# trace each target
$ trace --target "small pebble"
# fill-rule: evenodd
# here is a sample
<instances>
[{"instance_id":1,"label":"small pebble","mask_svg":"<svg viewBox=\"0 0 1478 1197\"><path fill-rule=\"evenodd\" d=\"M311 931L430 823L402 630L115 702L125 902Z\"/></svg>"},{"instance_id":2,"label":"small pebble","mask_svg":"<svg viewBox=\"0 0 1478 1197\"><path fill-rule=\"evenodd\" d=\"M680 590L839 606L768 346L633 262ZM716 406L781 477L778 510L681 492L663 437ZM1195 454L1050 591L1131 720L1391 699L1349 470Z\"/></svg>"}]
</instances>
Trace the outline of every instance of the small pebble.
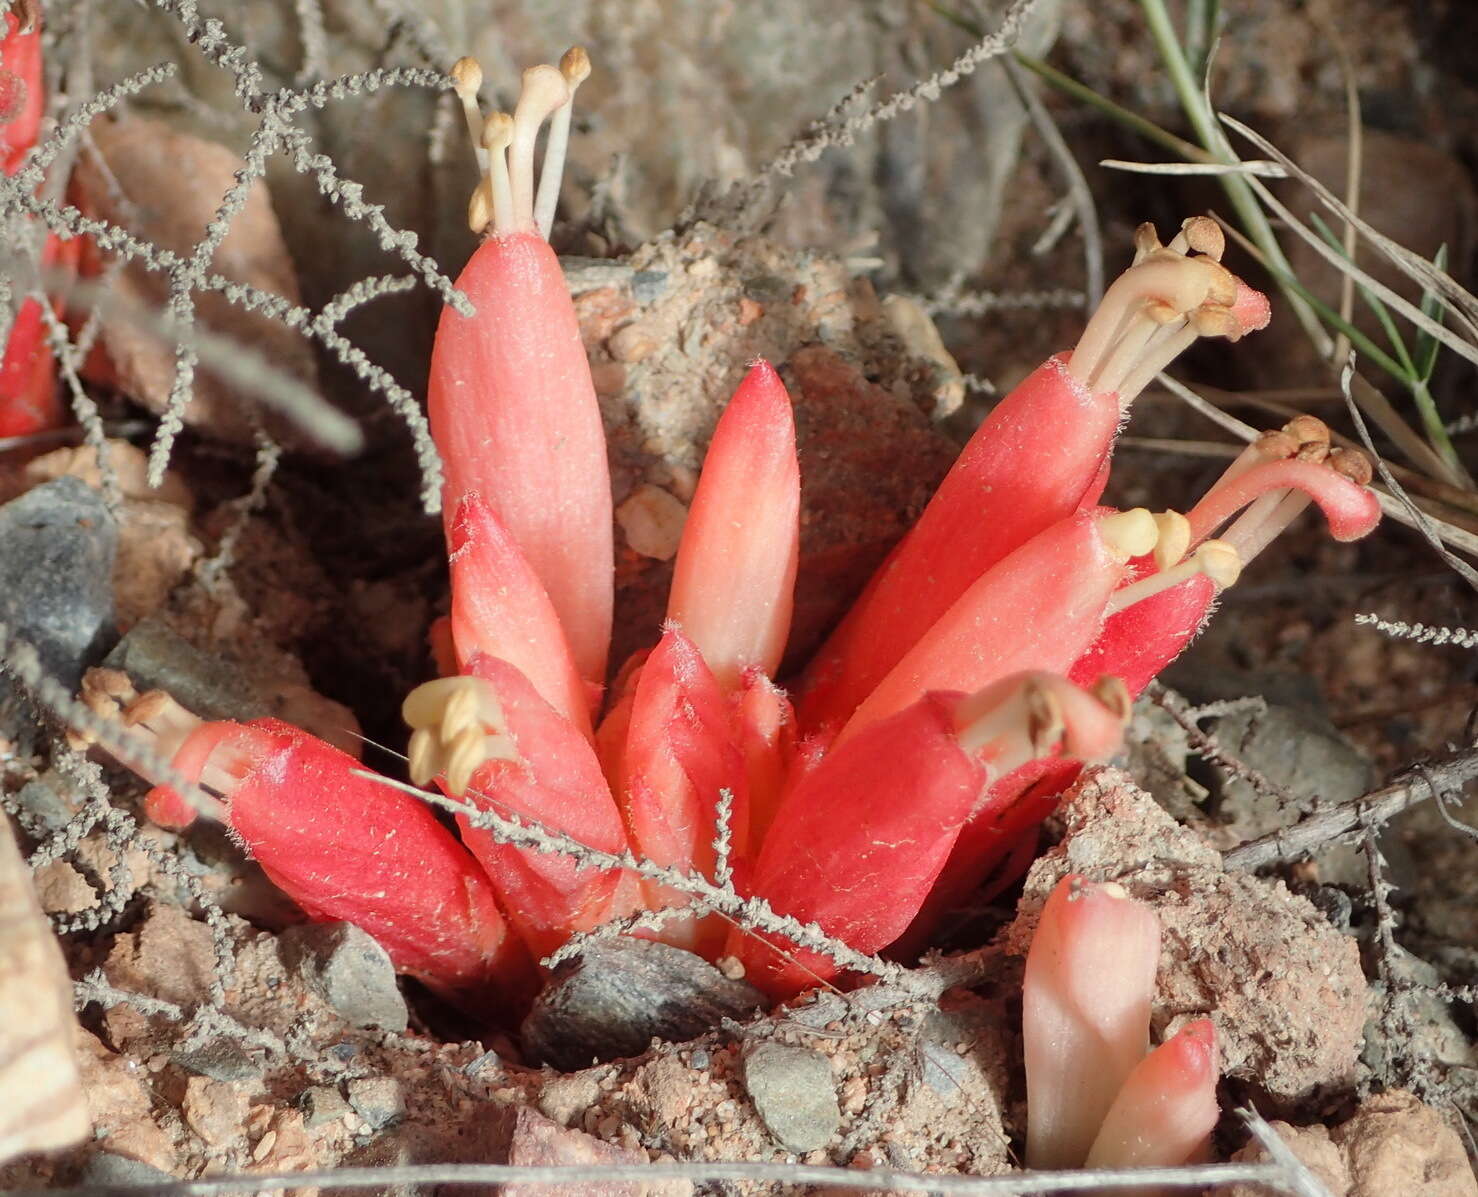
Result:
<instances>
[{"instance_id":1,"label":"small pebble","mask_svg":"<svg viewBox=\"0 0 1478 1197\"><path fill-rule=\"evenodd\" d=\"M399 1082L391 1077L365 1077L347 1082L347 1093L349 1104L371 1129L379 1130L401 1117L405 1111L404 1095Z\"/></svg>"},{"instance_id":2,"label":"small pebble","mask_svg":"<svg viewBox=\"0 0 1478 1197\"><path fill-rule=\"evenodd\" d=\"M311 1129L343 1118L349 1112L349 1105L337 1088L326 1086L315 1086L304 1091L297 1099L297 1104L304 1116L305 1125Z\"/></svg>"},{"instance_id":3,"label":"small pebble","mask_svg":"<svg viewBox=\"0 0 1478 1197\"><path fill-rule=\"evenodd\" d=\"M278 939L284 963L351 1025L358 1027L377 1027L400 1033L408 1027L408 1009L397 984L394 968L385 949L360 928L345 922L307 924L288 928Z\"/></svg>"},{"instance_id":4,"label":"small pebble","mask_svg":"<svg viewBox=\"0 0 1478 1197\"><path fill-rule=\"evenodd\" d=\"M764 1005L764 995L747 983L730 981L705 960L689 952L649 940L622 937L592 940L579 957L560 967L522 1025L522 1042L530 1057L566 1070L588 1066L592 1059L604 1060L640 1055L654 1038L678 1041L690 1039L727 1018L741 1018Z\"/></svg>"},{"instance_id":5,"label":"small pebble","mask_svg":"<svg viewBox=\"0 0 1478 1197\"><path fill-rule=\"evenodd\" d=\"M745 1054L743 1067L744 1083L759 1116L775 1139L790 1152L806 1153L823 1147L837 1131L841 1120L830 1064L825 1057L809 1049L775 1042L757 1044Z\"/></svg>"},{"instance_id":6,"label":"small pebble","mask_svg":"<svg viewBox=\"0 0 1478 1197\"><path fill-rule=\"evenodd\" d=\"M664 295L668 288L668 273L664 271L643 270L634 272L630 281L631 293L636 302L644 306L654 303Z\"/></svg>"}]
</instances>

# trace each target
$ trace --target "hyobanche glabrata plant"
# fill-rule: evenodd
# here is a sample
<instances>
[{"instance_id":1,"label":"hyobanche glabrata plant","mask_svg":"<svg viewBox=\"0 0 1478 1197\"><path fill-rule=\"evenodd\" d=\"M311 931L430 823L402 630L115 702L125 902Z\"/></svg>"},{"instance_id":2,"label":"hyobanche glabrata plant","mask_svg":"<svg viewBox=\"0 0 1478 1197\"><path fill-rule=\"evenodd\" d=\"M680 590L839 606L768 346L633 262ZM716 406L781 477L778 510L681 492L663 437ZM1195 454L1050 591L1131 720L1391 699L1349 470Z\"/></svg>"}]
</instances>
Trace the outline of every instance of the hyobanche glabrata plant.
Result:
<instances>
[{"instance_id":1,"label":"hyobanche glabrata plant","mask_svg":"<svg viewBox=\"0 0 1478 1197\"><path fill-rule=\"evenodd\" d=\"M725 963L780 1000L838 974L843 966L818 945L693 908L672 878L706 877L861 954L924 944L938 915L994 873L1020 871L1035 846L1035 829L1080 766L1115 752L1134 696L1197 635L1221 591L1311 502L1342 541L1367 534L1380 517L1362 456L1334 448L1320 422L1302 417L1256 441L1185 513L1102 506L1113 442L1133 400L1158 371L1200 336L1237 340L1268 323L1267 300L1221 265L1222 235L1212 220L1193 218L1165 245L1148 226L1075 347L1046 361L988 414L919 518L804 670L778 685L797 567L801 479L790 399L780 375L766 361L752 363L715 429L682 534L662 638L608 676L614 590L612 496L603 425L570 294L548 236L575 90L591 66L576 49L560 62L527 70L515 112L482 117L475 99L482 71L466 58L453 71L483 169L468 213L481 242L457 282L476 314L442 310L427 387L430 426L445 466L443 509L452 590L438 677L405 698L411 780L560 835L567 851L510 841L463 812L450 832L415 797L367 774L351 756L278 721L203 722L162 694L114 694L164 762L211 797L215 812L310 917L355 921L383 942L397 967L495 1018L515 1018L539 978L538 963L579 933L663 911L645 933ZM160 822L187 823L198 805L158 783L146 803ZM612 857L655 863L664 876L610 865ZM537 188L535 143L546 120L551 126Z\"/></svg>"}]
</instances>

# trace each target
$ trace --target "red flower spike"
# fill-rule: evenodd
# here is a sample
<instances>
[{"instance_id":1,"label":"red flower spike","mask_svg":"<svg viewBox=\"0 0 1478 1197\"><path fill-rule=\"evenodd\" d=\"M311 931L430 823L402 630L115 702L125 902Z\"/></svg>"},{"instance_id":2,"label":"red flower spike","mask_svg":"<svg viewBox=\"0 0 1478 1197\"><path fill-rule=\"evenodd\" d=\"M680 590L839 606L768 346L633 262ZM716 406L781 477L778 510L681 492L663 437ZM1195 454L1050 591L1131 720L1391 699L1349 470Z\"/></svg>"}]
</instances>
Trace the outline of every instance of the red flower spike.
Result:
<instances>
[{"instance_id":1,"label":"red flower spike","mask_svg":"<svg viewBox=\"0 0 1478 1197\"><path fill-rule=\"evenodd\" d=\"M29 28L23 30L21 16L8 8L0 14L0 167L8 176L17 173L38 136L44 108L42 69L41 27L39 19L32 20ZM39 18L39 3L30 6Z\"/></svg>"},{"instance_id":2,"label":"red flower spike","mask_svg":"<svg viewBox=\"0 0 1478 1197\"><path fill-rule=\"evenodd\" d=\"M449 563L451 575L451 629L458 660L464 672L478 655L506 660L532 683L538 694L585 736L590 736L590 701L587 684L578 673L558 616L543 587L518 546L489 505L476 493L463 497L449 530Z\"/></svg>"},{"instance_id":3,"label":"red flower spike","mask_svg":"<svg viewBox=\"0 0 1478 1197\"><path fill-rule=\"evenodd\" d=\"M489 119L487 147L490 176L474 197L473 223L479 231L491 216L495 229L473 255L456 284L477 309L474 318L444 309L433 348L428 394L428 419L445 467L444 508L449 525L464 496L475 491L486 499L541 581L559 618L580 675L595 686L604 684L613 591L612 501L603 427L578 324L558 259L534 226L532 154L540 123L569 99L568 84L553 66L525 71L523 95L513 118Z\"/></svg>"},{"instance_id":4,"label":"red flower spike","mask_svg":"<svg viewBox=\"0 0 1478 1197\"><path fill-rule=\"evenodd\" d=\"M797 701L803 728L840 727L882 679L976 580L1032 537L1098 497L1091 492L1121 419L1116 397L1107 393L1094 394L1072 378L1061 355L1040 366L1000 402L977 430L915 524L875 574L844 619L813 658L802 681Z\"/></svg>"},{"instance_id":5,"label":"red flower spike","mask_svg":"<svg viewBox=\"0 0 1478 1197\"><path fill-rule=\"evenodd\" d=\"M843 728L835 743L840 744L870 723L906 707L928 690L975 691L1008 674L1030 669L1063 674L1093 642L1101 626L1106 605L1122 577L1128 560L1152 549L1158 533L1152 516L1142 508L1123 513L1084 512L1068 518L1029 541L977 580L882 681Z\"/></svg>"},{"instance_id":6,"label":"red flower spike","mask_svg":"<svg viewBox=\"0 0 1478 1197\"><path fill-rule=\"evenodd\" d=\"M759 361L750 368L719 420L707 452L677 553L667 615L696 645L725 692L735 691L746 668L757 667L772 677L780 664L790 624L799 542L800 480L790 399L779 376L767 362Z\"/></svg>"},{"instance_id":7,"label":"red flower spike","mask_svg":"<svg viewBox=\"0 0 1478 1197\"><path fill-rule=\"evenodd\" d=\"M471 676L434 682L408 697L406 707L418 727L417 737L434 735L451 748L425 763L418 743L412 749L413 780L423 785L429 771L445 762L444 790L489 811L528 817L589 847L615 854L628 849L626 833L589 739L539 696L531 682L507 661L479 655L466 664ZM537 958L550 954L573 932L586 930L635 908L635 880L622 873L582 868L569 856L498 843L491 832L457 816L462 839L486 870L511 925ZM485 757L465 779L463 765L454 759L462 737L477 737L484 752L489 738L496 740L501 750ZM475 713L473 727L465 717L470 707Z\"/></svg>"},{"instance_id":8,"label":"red flower spike","mask_svg":"<svg viewBox=\"0 0 1478 1197\"><path fill-rule=\"evenodd\" d=\"M1027 673L1005 678L971 696L930 693L908 708L870 725L827 755L788 791L755 865L752 891L765 897L778 912L821 925L831 935L864 952L875 952L897 940L923 905L989 778L1014 774L1028 762L1057 751L1111 753L1120 741L1128 706L1110 686L1099 694L1088 694L1049 674ZM785 941L733 933L729 950L745 962L747 978L779 998L836 973L836 964L815 953L794 951Z\"/></svg>"},{"instance_id":9,"label":"red flower spike","mask_svg":"<svg viewBox=\"0 0 1478 1197\"><path fill-rule=\"evenodd\" d=\"M890 556L808 669L798 704L803 728L840 727L885 676L981 575L1038 533L1082 506L1096 504L1106 478L1108 453L1123 414L1151 378L1199 336L1224 336L1234 340L1266 323L1266 300L1218 264L1223 245L1220 229L1207 218L1191 218L1168 247L1161 246L1150 225L1137 231L1137 261L1110 289L1071 355L1050 359L998 404L970 441L916 525Z\"/></svg>"},{"instance_id":10,"label":"red flower spike","mask_svg":"<svg viewBox=\"0 0 1478 1197\"><path fill-rule=\"evenodd\" d=\"M0 437L22 436L62 425L66 412L57 392L55 364L40 303L36 298L26 298L16 308L7 339L0 354ZM22 168L38 136L44 108L41 35L38 3L20 7L30 16L30 26L23 31L20 11L0 11L0 170L11 176ZM43 267L74 266L81 242L64 242L48 234L42 252Z\"/></svg>"},{"instance_id":11,"label":"red flower spike","mask_svg":"<svg viewBox=\"0 0 1478 1197\"><path fill-rule=\"evenodd\" d=\"M778 810L795 750L795 715L786 694L758 669L751 669L745 674L735 710L736 736L744 759L749 791L749 844L752 851L763 843Z\"/></svg>"},{"instance_id":12,"label":"red flower spike","mask_svg":"<svg viewBox=\"0 0 1478 1197\"><path fill-rule=\"evenodd\" d=\"M1210 1136L1219 1117L1216 1090L1218 1071L1215 1027L1209 1018L1188 1022L1179 1032L1144 1058L1129 1075L1107 1113L1086 1159L1087 1168L1171 1167L1203 1160L1209 1155Z\"/></svg>"},{"instance_id":13,"label":"red flower spike","mask_svg":"<svg viewBox=\"0 0 1478 1197\"><path fill-rule=\"evenodd\" d=\"M731 831L734 855L742 855L747 849L749 818L745 762L734 738L728 701L695 645L678 629L670 626L644 663L635 682L622 765L620 804L637 854L657 864L712 877L715 863L715 808L723 789L732 795ZM664 940L690 949L722 932L711 919L704 924L666 923L659 934ZM648 904L657 907L683 901L654 884Z\"/></svg>"},{"instance_id":14,"label":"red flower spike","mask_svg":"<svg viewBox=\"0 0 1478 1197\"><path fill-rule=\"evenodd\" d=\"M1151 909L1131 900L1118 884L1094 884L1077 875L1068 875L1057 885L1045 904L1027 957L1023 986L1023 1032L1028 1098L1027 1164L1034 1169L1081 1168L1119 1089L1147 1052L1149 1014L1159 951L1159 923Z\"/></svg>"},{"instance_id":15,"label":"red flower spike","mask_svg":"<svg viewBox=\"0 0 1478 1197\"><path fill-rule=\"evenodd\" d=\"M819 924L831 935L862 951L878 951L899 935L933 883L987 776L985 766L963 751L956 736L954 709L958 696L931 694L869 727L843 747L829 753L786 794L756 861L751 888L780 913ZM727 950L745 964L745 978L779 1000L837 974L837 965L827 957L797 948L786 940L734 931Z\"/></svg>"},{"instance_id":16,"label":"red flower spike","mask_svg":"<svg viewBox=\"0 0 1478 1197\"><path fill-rule=\"evenodd\" d=\"M277 719L204 723L158 692L143 696L125 716L184 777L220 795L225 825L271 880L315 921L352 921L384 946L397 969L468 1005L495 999L511 1008L524 1001L534 980L531 962L499 910L491 887L477 863L420 800L363 775L359 760ZM185 799L166 788L157 786L149 798L153 809L179 814Z\"/></svg>"}]
</instances>

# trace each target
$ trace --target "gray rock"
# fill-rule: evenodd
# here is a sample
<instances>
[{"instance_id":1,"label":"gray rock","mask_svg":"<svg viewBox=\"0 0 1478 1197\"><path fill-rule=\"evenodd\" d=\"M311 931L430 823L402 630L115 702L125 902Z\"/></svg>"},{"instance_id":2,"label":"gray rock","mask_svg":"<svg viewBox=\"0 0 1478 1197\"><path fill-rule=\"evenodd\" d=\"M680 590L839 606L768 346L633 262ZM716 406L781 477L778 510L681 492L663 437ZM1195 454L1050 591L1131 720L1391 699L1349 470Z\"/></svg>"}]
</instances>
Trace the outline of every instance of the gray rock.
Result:
<instances>
[{"instance_id":1,"label":"gray rock","mask_svg":"<svg viewBox=\"0 0 1478 1197\"><path fill-rule=\"evenodd\" d=\"M393 1031L404 1031L409 1023L405 999L397 987L394 969L386 951L363 930L347 922L307 924L289 928L279 938L279 948L286 966L294 971L350 1024L359 1027L374 1026Z\"/></svg>"},{"instance_id":2,"label":"gray rock","mask_svg":"<svg viewBox=\"0 0 1478 1197\"><path fill-rule=\"evenodd\" d=\"M175 1183L175 1177L148 1164L110 1151L100 1150L89 1156L78 1177L78 1183L87 1186L153 1186Z\"/></svg>"},{"instance_id":3,"label":"gray rock","mask_svg":"<svg viewBox=\"0 0 1478 1197\"><path fill-rule=\"evenodd\" d=\"M303 1091L297 1099L297 1105L304 1115L305 1125L311 1129L340 1119L349 1109L349 1104L335 1086L315 1086Z\"/></svg>"},{"instance_id":4,"label":"gray rock","mask_svg":"<svg viewBox=\"0 0 1478 1197\"><path fill-rule=\"evenodd\" d=\"M61 784L52 773L48 772L26 783L15 795L15 801L23 814L32 818L48 831L56 831L66 825L77 812L64 796Z\"/></svg>"},{"instance_id":5,"label":"gray rock","mask_svg":"<svg viewBox=\"0 0 1478 1197\"><path fill-rule=\"evenodd\" d=\"M100 659L114 634L112 575L118 540L118 527L99 494L76 477L64 476L34 488L0 508L0 617L15 635L36 647L43 671L69 689L76 689L84 669Z\"/></svg>"},{"instance_id":6,"label":"gray rock","mask_svg":"<svg viewBox=\"0 0 1478 1197\"><path fill-rule=\"evenodd\" d=\"M593 1062L640 1055L654 1039L687 1040L725 1019L746 1016L766 1004L763 995L747 982L730 980L702 958L680 949L647 940L623 937L594 940L579 957L563 965L535 1002L521 1029L527 1055L561 1069L582 1068Z\"/></svg>"},{"instance_id":7,"label":"gray rock","mask_svg":"<svg viewBox=\"0 0 1478 1197\"><path fill-rule=\"evenodd\" d=\"M220 656L203 653L160 620L150 616L136 623L110 652L103 664L127 673L139 690L165 689L182 705L207 720L250 720L272 714L269 706L241 675L241 671Z\"/></svg>"},{"instance_id":8,"label":"gray rock","mask_svg":"<svg viewBox=\"0 0 1478 1197\"><path fill-rule=\"evenodd\" d=\"M1263 710L1247 709L1216 720L1211 730L1224 750L1281 787L1293 798L1295 809L1238 777L1222 774L1213 789L1209 813L1232 842L1244 842L1285 826L1299 814L1353 799L1370 790L1376 781L1372 764L1328 722L1311 711L1268 703ZM1336 844L1316 854L1322 882L1363 885L1366 866L1357 847Z\"/></svg>"},{"instance_id":9,"label":"gray rock","mask_svg":"<svg viewBox=\"0 0 1478 1197\"><path fill-rule=\"evenodd\" d=\"M952 1104L957 1101L963 1092L971 1070L970 1064L948 1045L929 1039L921 1039L917 1048L919 1069L922 1080L929 1088Z\"/></svg>"},{"instance_id":10,"label":"gray rock","mask_svg":"<svg viewBox=\"0 0 1478 1197\"><path fill-rule=\"evenodd\" d=\"M405 1111L404 1094L398 1081L391 1077L360 1077L347 1083L348 1104L373 1129L381 1129L402 1116Z\"/></svg>"},{"instance_id":11,"label":"gray rock","mask_svg":"<svg viewBox=\"0 0 1478 1197\"><path fill-rule=\"evenodd\" d=\"M260 1063L237 1041L227 1038L217 1038L191 1050L173 1053L173 1060L186 1070L212 1079L224 1081L244 1081L258 1077L262 1070Z\"/></svg>"},{"instance_id":12,"label":"gray rock","mask_svg":"<svg viewBox=\"0 0 1478 1197\"><path fill-rule=\"evenodd\" d=\"M744 1083L759 1116L775 1139L792 1152L805 1153L822 1147L837 1132L841 1119L831 1068L827 1058L810 1049L773 1042L764 1042L753 1047L744 1057Z\"/></svg>"}]
</instances>

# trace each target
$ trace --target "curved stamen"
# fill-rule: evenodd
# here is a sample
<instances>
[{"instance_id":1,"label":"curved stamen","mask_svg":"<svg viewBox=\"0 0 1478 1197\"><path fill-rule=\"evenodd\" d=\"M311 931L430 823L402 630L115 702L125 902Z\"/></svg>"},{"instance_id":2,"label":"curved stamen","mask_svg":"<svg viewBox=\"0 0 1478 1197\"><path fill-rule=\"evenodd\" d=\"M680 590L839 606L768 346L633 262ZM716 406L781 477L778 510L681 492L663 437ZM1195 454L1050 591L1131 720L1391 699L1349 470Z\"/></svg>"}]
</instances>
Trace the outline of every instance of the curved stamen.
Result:
<instances>
[{"instance_id":1,"label":"curved stamen","mask_svg":"<svg viewBox=\"0 0 1478 1197\"><path fill-rule=\"evenodd\" d=\"M1256 465L1215 486L1188 514L1194 540L1202 539L1261 496L1274 492L1299 491L1321 507L1334 537L1342 541L1357 539L1370 531L1379 520L1380 508L1375 495L1345 472L1357 468L1356 463L1343 452L1338 458L1343 468L1338 470L1327 464L1290 458ZM1280 497L1276 504L1263 510L1257 523L1238 521L1236 537L1226 536L1241 551L1258 540L1264 545L1298 513Z\"/></svg>"},{"instance_id":2,"label":"curved stamen","mask_svg":"<svg viewBox=\"0 0 1478 1197\"><path fill-rule=\"evenodd\" d=\"M1119 679L1103 678L1087 691L1052 673L1031 672L1008 677L958 701L953 714L958 743L967 754L982 757L990 768L992 777L1003 777L1027 763L1059 751L1081 760L1106 760L1118 749L1131 707L1127 689Z\"/></svg>"},{"instance_id":3,"label":"curved stamen","mask_svg":"<svg viewBox=\"0 0 1478 1197\"><path fill-rule=\"evenodd\" d=\"M534 205L534 219L541 236L548 240L558 202L572 116L574 95L579 86L591 73L591 63L586 50L577 46L568 50L560 60L559 69L568 87L568 100L555 111L550 123L542 169Z\"/></svg>"}]
</instances>

